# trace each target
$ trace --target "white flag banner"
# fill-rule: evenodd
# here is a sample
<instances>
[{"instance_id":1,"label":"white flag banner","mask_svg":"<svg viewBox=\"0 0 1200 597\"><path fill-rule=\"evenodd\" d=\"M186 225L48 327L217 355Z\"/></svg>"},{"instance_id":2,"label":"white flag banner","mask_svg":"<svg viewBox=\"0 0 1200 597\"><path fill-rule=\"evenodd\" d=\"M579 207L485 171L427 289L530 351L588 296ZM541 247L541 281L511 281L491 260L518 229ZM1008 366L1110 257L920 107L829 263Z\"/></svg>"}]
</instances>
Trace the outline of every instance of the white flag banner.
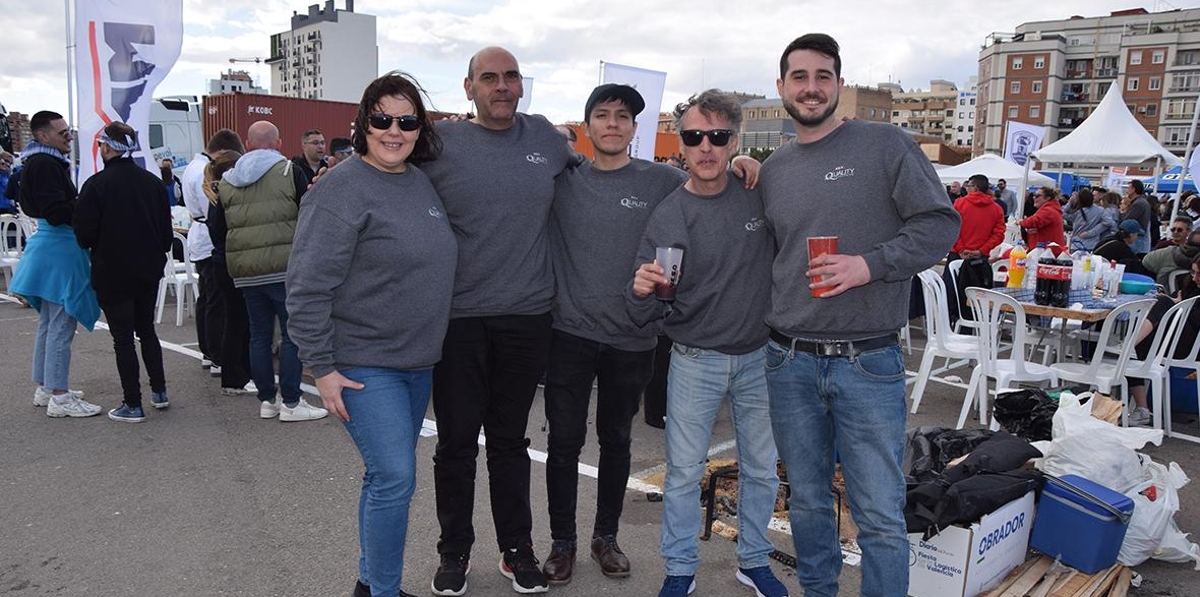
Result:
<instances>
[{"instance_id":1,"label":"white flag banner","mask_svg":"<svg viewBox=\"0 0 1200 597\"><path fill-rule=\"evenodd\" d=\"M1020 165L1024 166L1029 157L1029 154L1039 149L1045 134L1045 127L1013 121L1008 121L1005 148L1005 159Z\"/></svg>"},{"instance_id":2,"label":"white flag banner","mask_svg":"<svg viewBox=\"0 0 1200 597\"><path fill-rule=\"evenodd\" d=\"M528 114L532 96L534 80L532 77L527 77L523 76L522 81L523 95L518 101L517 111L519 112Z\"/></svg>"},{"instance_id":3,"label":"white flag banner","mask_svg":"<svg viewBox=\"0 0 1200 597\"><path fill-rule=\"evenodd\" d=\"M1112 189L1118 189L1123 185L1126 180L1127 167L1122 166L1120 167L1111 167L1105 180L1105 187Z\"/></svg>"},{"instance_id":4,"label":"white flag banner","mask_svg":"<svg viewBox=\"0 0 1200 597\"><path fill-rule=\"evenodd\" d=\"M135 160L155 174L159 173L158 164L149 164L149 119L154 90L170 71L180 54L183 34L182 0L76 0L75 37L75 54L78 112L78 140L80 155L79 184L104 166L95 143L105 126L114 121L125 122L137 131L140 145L133 153Z\"/></svg>"},{"instance_id":5,"label":"white flag banner","mask_svg":"<svg viewBox=\"0 0 1200 597\"><path fill-rule=\"evenodd\" d=\"M644 99L646 108L636 117L637 130L630 149L630 155L635 158L653 161L655 156L655 145L657 134L659 112L665 87L666 73L629 66L601 62L601 83L612 83L628 85L636 89Z\"/></svg>"}]
</instances>

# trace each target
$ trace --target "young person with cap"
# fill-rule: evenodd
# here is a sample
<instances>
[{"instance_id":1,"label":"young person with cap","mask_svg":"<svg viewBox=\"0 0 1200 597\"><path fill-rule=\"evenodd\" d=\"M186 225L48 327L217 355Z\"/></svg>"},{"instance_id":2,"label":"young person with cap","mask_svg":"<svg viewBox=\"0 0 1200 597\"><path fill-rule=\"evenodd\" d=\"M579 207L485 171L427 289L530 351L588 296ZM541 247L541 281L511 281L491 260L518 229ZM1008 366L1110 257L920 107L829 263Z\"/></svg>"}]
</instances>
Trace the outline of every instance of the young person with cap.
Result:
<instances>
[{"instance_id":1,"label":"young person with cap","mask_svg":"<svg viewBox=\"0 0 1200 597\"><path fill-rule=\"evenodd\" d=\"M553 546L543 568L549 583L564 584L571 580L576 552L576 515L579 455L586 439L593 380L597 381L596 430L600 451L595 520L590 551L606 576L621 577L629 575L631 565L616 541L630 466L630 442L633 416L637 413L641 395L651 376L659 326L638 326L626 315L623 291L629 280L628 264L632 262L649 217L661 201L688 178L680 169L631 157L628 151L637 129L636 117L646 107L642 97L634 87L609 83L596 87L585 104L583 133L595 147L595 159L558 175L550 220L550 248L557 287L552 308L553 322L545 394L549 434L547 488Z\"/></svg>"}]
</instances>

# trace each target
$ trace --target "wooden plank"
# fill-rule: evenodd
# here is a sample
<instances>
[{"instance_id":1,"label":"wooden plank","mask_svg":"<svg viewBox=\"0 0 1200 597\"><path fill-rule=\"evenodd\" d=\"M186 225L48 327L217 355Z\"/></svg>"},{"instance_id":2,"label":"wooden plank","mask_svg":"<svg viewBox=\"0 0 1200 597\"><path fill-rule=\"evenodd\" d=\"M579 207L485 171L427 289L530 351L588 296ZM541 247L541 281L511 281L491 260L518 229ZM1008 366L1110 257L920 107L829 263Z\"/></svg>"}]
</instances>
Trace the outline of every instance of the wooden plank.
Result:
<instances>
[{"instance_id":1,"label":"wooden plank","mask_svg":"<svg viewBox=\"0 0 1200 597\"><path fill-rule=\"evenodd\" d=\"M1049 597L1073 597L1080 589L1084 587L1092 581L1093 575L1088 575L1076 570L1074 575L1069 577L1067 581L1054 589Z\"/></svg>"},{"instance_id":2,"label":"wooden plank","mask_svg":"<svg viewBox=\"0 0 1200 597\"><path fill-rule=\"evenodd\" d=\"M980 597L998 597L1023 575L1028 569L1041 559L1045 559L1045 555L1028 559L1017 567L1010 571L997 587L981 595Z\"/></svg>"},{"instance_id":3,"label":"wooden plank","mask_svg":"<svg viewBox=\"0 0 1200 597\"><path fill-rule=\"evenodd\" d=\"M1076 570L1070 569L1068 573L1059 578L1052 588L1052 594L1055 594L1059 591L1067 584L1071 582L1074 578L1081 574Z\"/></svg>"},{"instance_id":4,"label":"wooden plank","mask_svg":"<svg viewBox=\"0 0 1200 597\"><path fill-rule=\"evenodd\" d=\"M1124 568L1121 571L1115 584L1108 594L1108 597L1126 597L1131 586L1132 578L1134 573L1132 569Z\"/></svg>"},{"instance_id":5,"label":"wooden plank","mask_svg":"<svg viewBox=\"0 0 1200 597\"><path fill-rule=\"evenodd\" d=\"M1110 571L1107 577L1098 587L1093 593L1093 597L1100 597L1108 593L1110 589L1116 582L1121 573L1126 568L1120 564L1116 564Z\"/></svg>"},{"instance_id":6,"label":"wooden plank","mask_svg":"<svg viewBox=\"0 0 1200 597\"><path fill-rule=\"evenodd\" d=\"M1102 594L1099 589L1103 586L1108 579L1116 574L1116 570L1120 565L1115 563L1112 567L1092 575L1092 579L1090 583L1075 593L1072 597L1094 597Z\"/></svg>"},{"instance_id":7,"label":"wooden plank","mask_svg":"<svg viewBox=\"0 0 1200 597\"><path fill-rule=\"evenodd\" d=\"M999 597L1024 597L1044 576L1053 563L1053 560L1043 557L1035 562L1024 574L1005 591Z\"/></svg>"}]
</instances>

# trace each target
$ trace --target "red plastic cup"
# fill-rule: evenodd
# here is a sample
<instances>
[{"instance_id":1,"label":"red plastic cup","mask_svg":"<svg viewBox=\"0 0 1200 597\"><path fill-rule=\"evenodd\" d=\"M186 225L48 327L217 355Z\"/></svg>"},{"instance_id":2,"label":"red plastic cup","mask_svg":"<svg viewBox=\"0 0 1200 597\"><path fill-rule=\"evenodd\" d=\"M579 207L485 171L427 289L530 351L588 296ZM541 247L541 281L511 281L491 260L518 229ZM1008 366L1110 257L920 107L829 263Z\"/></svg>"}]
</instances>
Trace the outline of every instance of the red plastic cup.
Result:
<instances>
[{"instance_id":1,"label":"red plastic cup","mask_svg":"<svg viewBox=\"0 0 1200 597\"><path fill-rule=\"evenodd\" d=\"M807 242L810 262L818 257L833 254L838 254L838 236L820 236L818 237L808 237ZM826 288L813 288L811 291L813 297L819 297L831 291L832 287ZM811 278L812 282L817 283L823 281L823 276L816 276Z\"/></svg>"}]
</instances>

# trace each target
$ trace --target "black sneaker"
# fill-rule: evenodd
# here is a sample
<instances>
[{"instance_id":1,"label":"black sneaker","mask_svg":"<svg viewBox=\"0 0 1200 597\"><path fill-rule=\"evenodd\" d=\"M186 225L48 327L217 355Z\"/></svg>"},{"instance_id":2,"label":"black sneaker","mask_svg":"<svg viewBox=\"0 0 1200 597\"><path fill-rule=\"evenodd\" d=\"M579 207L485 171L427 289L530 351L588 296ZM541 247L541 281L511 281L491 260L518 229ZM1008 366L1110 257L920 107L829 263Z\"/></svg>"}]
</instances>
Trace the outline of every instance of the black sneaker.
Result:
<instances>
[{"instance_id":1,"label":"black sneaker","mask_svg":"<svg viewBox=\"0 0 1200 597\"><path fill-rule=\"evenodd\" d=\"M371 595L370 587L364 584L360 581L356 581L356 585L352 597L370 597ZM398 597L417 597L401 590L398 593Z\"/></svg>"},{"instance_id":2,"label":"black sneaker","mask_svg":"<svg viewBox=\"0 0 1200 597\"><path fill-rule=\"evenodd\" d=\"M467 590L466 578L470 571L469 554L441 554L439 567L431 583L431 590L434 595L443 596L463 596Z\"/></svg>"},{"instance_id":3,"label":"black sneaker","mask_svg":"<svg viewBox=\"0 0 1200 597\"><path fill-rule=\"evenodd\" d=\"M549 584L541 568L540 563L534 555L531 545L526 544L518 548L505 550L499 563L499 570L501 574L512 581L513 590L521 594L541 593L548 592Z\"/></svg>"}]
</instances>

